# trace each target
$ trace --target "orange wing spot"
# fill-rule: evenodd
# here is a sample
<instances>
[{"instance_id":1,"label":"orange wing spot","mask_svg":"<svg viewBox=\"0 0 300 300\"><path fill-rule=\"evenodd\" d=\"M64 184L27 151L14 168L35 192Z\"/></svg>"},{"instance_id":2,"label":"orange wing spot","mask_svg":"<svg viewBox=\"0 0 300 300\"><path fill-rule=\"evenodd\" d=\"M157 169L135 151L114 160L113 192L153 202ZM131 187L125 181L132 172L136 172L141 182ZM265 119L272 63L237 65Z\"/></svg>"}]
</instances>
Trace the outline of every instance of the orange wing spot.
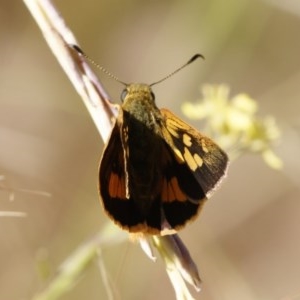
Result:
<instances>
[{"instance_id":1,"label":"orange wing spot","mask_svg":"<svg viewBox=\"0 0 300 300\"><path fill-rule=\"evenodd\" d=\"M184 159L181 153L178 149L174 147L173 150L174 151L176 160L180 163L184 163Z\"/></svg>"},{"instance_id":2,"label":"orange wing spot","mask_svg":"<svg viewBox=\"0 0 300 300\"><path fill-rule=\"evenodd\" d=\"M184 157L187 164L189 168L193 171L195 171L196 170L198 166L189 150L185 147L184 150Z\"/></svg>"},{"instance_id":3,"label":"orange wing spot","mask_svg":"<svg viewBox=\"0 0 300 300\"><path fill-rule=\"evenodd\" d=\"M163 202L184 201L188 200L187 199L186 195L184 194L179 186L178 181L176 177L172 177L170 181L168 181L165 179L164 179L162 191L161 195L162 199Z\"/></svg>"},{"instance_id":4,"label":"orange wing spot","mask_svg":"<svg viewBox=\"0 0 300 300\"><path fill-rule=\"evenodd\" d=\"M175 121L171 119L167 119L166 121L167 129L174 137L179 138L179 135L176 129L177 129L178 126L177 126L176 122L173 122Z\"/></svg>"},{"instance_id":5,"label":"orange wing spot","mask_svg":"<svg viewBox=\"0 0 300 300\"><path fill-rule=\"evenodd\" d=\"M196 152L193 157L194 157L194 159L199 167L201 167L203 164L203 160Z\"/></svg>"},{"instance_id":6,"label":"orange wing spot","mask_svg":"<svg viewBox=\"0 0 300 300\"><path fill-rule=\"evenodd\" d=\"M125 198L125 194L124 183L122 179L123 178L118 177L119 182L118 183L117 197L121 199L124 199Z\"/></svg>"},{"instance_id":7,"label":"orange wing spot","mask_svg":"<svg viewBox=\"0 0 300 300\"><path fill-rule=\"evenodd\" d=\"M186 201L187 199L186 195L184 194L179 186L178 181L176 177L172 177L171 181L170 182L170 186L171 186L173 191L175 195L175 198L172 200L182 201Z\"/></svg>"},{"instance_id":8,"label":"orange wing spot","mask_svg":"<svg viewBox=\"0 0 300 300\"><path fill-rule=\"evenodd\" d=\"M204 138L202 138L201 141L201 145L204 152L207 153L210 151L208 150L206 142Z\"/></svg>"},{"instance_id":9,"label":"orange wing spot","mask_svg":"<svg viewBox=\"0 0 300 300\"><path fill-rule=\"evenodd\" d=\"M108 189L110 197L115 198L123 199L126 200L126 193L125 186L125 182L123 177L119 177L117 174L113 173L111 173L109 181L109 184Z\"/></svg>"},{"instance_id":10,"label":"orange wing spot","mask_svg":"<svg viewBox=\"0 0 300 300\"><path fill-rule=\"evenodd\" d=\"M188 147L192 146L191 136L188 134L184 133L183 136L183 143Z\"/></svg>"},{"instance_id":11,"label":"orange wing spot","mask_svg":"<svg viewBox=\"0 0 300 300\"><path fill-rule=\"evenodd\" d=\"M115 198L117 194L118 180L118 175L114 173L111 173L110 177L109 182L108 188L109 194L112 198Z\"/></svg>"}]
</instances>

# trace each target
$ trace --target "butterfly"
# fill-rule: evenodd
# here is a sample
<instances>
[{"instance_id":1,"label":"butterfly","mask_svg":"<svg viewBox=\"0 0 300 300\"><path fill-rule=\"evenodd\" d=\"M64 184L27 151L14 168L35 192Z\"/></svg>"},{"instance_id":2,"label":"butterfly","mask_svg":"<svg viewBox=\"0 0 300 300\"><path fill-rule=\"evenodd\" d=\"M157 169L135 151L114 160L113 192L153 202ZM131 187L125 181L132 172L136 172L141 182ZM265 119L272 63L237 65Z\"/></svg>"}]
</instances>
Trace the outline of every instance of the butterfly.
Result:
<instances>
[{"instance_id":1,"label":"butterfly","mask_svg":"<svg viewBox=\"0 0 300 300\"><path fill-rule=\"evenodd\" d=\"M99 168L99 193L105 211L112 220L123 229L133 233L156 235L172 234L184 227L186 223L196 218L204 203L220 183L226 172L228 164L227 154L213 141L180 119L167 109L160 109L156 106L154 94L150 85L133 83L126 86L121 95L122 103L108 142L103 153Z\"/></svg>"},{"instance_id":2,"label":"butterfly","mask_svg":"<svg viewBox=\"0 0 300 300\"><path fill-rule=\"evenodd\" d=\"M174 234L198 215L204 203L218 186L226 174L228 163L228 156L216 143L180 119L167 109L160 109L156 106L154 94L151 87L170 77L200 57L205 58L200 54L196 54L185 64L160 80L149 85L136 83L126 84L93 61L76 45L69 45L78 53L86 58L108 75L125 86L121 96L122 103L108 142L103 152L99 168L99 195L105 211L110 218L123 229L133 233L156 235Z\"/></svg>"}]
</instances>

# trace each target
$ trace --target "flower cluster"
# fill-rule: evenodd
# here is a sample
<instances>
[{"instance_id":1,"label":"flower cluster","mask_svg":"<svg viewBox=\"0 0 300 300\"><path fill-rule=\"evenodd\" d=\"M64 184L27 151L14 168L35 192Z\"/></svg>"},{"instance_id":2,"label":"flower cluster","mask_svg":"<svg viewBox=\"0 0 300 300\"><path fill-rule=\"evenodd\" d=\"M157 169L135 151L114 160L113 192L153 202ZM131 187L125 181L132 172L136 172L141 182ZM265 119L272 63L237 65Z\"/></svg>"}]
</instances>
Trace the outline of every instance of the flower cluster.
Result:
<instances>
[{"instance_id":1,"label":"flower cluster","mask_svg":"<svg viewBox=\"0 0 300 300\"><path fill-rule=\"evenodd\" d=\"M203 98L199 101L195 103L189 102L185 102L182 106L183 113L191 119L203 120L205 123L205 128L204 132L210 136L220 144L229 154L232 160L247 152L258 153L271 168L278 169L282 168L282 162L278 156L274 153L271 147L280 138L280 132L276 124L274 117L270 116L262 117L257 116L258 106L255 100L246 94L242 93L230 98L229 95L229 87L225 85L203 85L202 90Z\"/></svg>"}]
</instances>

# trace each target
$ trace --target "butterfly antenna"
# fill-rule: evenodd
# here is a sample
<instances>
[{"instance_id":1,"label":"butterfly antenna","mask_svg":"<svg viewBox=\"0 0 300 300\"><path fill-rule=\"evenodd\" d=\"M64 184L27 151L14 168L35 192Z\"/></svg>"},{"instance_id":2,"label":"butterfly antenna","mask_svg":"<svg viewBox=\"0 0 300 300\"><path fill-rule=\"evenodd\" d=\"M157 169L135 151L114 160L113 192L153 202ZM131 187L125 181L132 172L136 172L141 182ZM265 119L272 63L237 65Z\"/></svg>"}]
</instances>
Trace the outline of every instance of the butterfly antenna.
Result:
<instances>
[{"instance_id":1,"label":"butterfly antenna","mask_svg":"<svg viewBox=\"0 0 300 300\"><path fill-rule=\"evenodd\" d=\"M109 77L126 86L127 84L120 80L119 79L119 78L114 75L107 70L92 59L79 48L79 46L75 45L70 45L72 48L94 65L104 73L109 76Z\"/></svg>"},{"instance_id":2,"label":"butterfly antenna","mask_svg":"<svg viewBox=\"0 0 300 300\"><path fill-rule=\"evenodd\" d=\"M155 85L169 78L187 66L193 62L197 59L200 58L205 59L203 55L201 54L196 54L191 58L190 59L190 60L180 67L165 77L149 85L151 86Z\"/></svg>"}]
</instances>

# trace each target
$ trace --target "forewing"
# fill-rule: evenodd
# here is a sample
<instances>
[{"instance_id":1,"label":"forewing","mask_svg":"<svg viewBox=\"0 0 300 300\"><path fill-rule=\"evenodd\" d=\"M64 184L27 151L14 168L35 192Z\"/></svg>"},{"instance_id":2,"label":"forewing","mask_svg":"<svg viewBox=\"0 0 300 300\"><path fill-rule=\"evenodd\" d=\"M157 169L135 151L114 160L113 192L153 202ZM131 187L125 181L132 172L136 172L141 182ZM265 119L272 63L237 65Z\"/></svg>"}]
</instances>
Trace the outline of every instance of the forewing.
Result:
<instances>
[{"instance_id":1,"label":"forewing","mask_svg":"<svg viewBox=\"0 0 300 300\"><path fill-rule=\"evenodd\" d=\"M163 138L170 147L180 167L183 168L182 165L185 165L201 187L206 197L210 196L226 173L228 162L228 158L225 152L215 143L210 139L202 134L192 127L181 120L169 111L165 109L161 109L161 113L163 117L162 132ZM181 187L188 196L195 200L192 187L188 187L188 182L185 183L181 182Z\"/></svg>"}]
</instances>

